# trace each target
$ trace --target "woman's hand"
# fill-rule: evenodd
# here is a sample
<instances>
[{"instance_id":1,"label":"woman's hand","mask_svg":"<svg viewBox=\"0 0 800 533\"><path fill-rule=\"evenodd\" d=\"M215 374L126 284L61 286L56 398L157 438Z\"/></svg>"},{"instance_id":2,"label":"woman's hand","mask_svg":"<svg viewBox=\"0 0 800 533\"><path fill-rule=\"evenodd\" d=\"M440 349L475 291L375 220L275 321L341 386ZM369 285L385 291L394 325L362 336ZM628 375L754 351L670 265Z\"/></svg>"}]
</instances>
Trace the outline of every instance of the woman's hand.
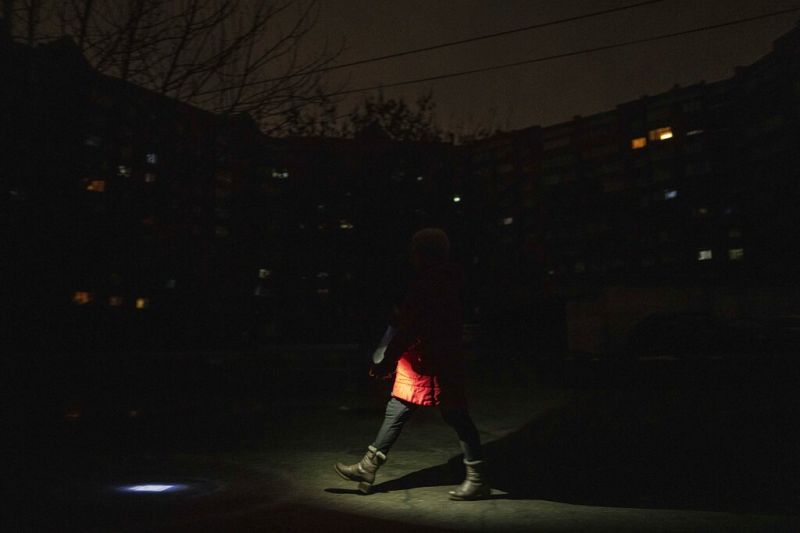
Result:
<instances>
[{"instance_id":1,"label":"woman's hand","mask_svg":"<svg viewBox=\"0 0 800 533\"><path fill-rule=\"evenodd\" d=\"M386 357L386 346L379 346L373 353L372 358L372 362L369 369L369 375L373 378L383 380L391 379L393 372L394 372L390 361Z\"/></svg>"},{"instance_id":2,"label":"woman's hand","mask_svg":"<svg viewBox=\"0 0 800 533\"><path fill-rule=\"evenodd\" d=\"M381 365L371 364L369 370L369 376L374 379L385 381L392 379L395 370L388 370L385 366Z\"/></svg>"},{"instance_id":3,"label":"woman's hand","mask_svg":"<svg viewBox=\"0 0 800 533\"><path fill-rule=\"evenodd\" d=\"M375 349L372 356L372 360L373 364L377 365L383 362L384 358L385 358L385 354L387 347L386 345L382 345Z\"/></svg>"}]
</instances>

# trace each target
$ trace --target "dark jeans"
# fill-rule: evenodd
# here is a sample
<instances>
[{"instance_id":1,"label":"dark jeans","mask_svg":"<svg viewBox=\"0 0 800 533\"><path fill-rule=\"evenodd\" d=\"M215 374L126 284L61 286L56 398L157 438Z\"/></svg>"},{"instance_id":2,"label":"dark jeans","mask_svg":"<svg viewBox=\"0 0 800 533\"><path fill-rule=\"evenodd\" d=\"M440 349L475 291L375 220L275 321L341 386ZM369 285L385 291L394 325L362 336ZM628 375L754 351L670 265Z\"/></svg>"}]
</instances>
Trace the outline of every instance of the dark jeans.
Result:
<instances>
[{"instance_id":1,"label":"dark jeans","mask_svg":"<svg viewBox=\"0 0 800 533\"><path fill-rule=\"evenodd\" d=\"M376 438L373 446L386 455L397 439L405 423L419 406L393 397L387 403L385 418ZM466 461L476 461L482 459L482 451L478 432L467 410L463 409L451 409L442 407L440 410L444 421L456 431Z\"/></svg>"}]
</instances>

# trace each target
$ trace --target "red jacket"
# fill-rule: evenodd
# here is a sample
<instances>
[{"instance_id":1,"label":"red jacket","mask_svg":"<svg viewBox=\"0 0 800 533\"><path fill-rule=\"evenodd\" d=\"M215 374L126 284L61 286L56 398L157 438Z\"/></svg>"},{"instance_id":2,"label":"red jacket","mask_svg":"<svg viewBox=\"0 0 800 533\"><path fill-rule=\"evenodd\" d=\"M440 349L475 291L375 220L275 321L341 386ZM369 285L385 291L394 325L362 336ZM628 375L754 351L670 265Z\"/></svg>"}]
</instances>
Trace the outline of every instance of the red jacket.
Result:
<instances>
[{"instance_id":1,"label":"red jacket","mask_svg":"<svg viewBox=\"0 0 800 533\"><path fill-rule=\"evenodd\" d=\"M450 407L461 407L467 405L464 390L464 363L461 343L463 319L459 294L463 283L463 276L458 266L448 263L438 263L423 269L412 282L399 310L398 321L399 331L387 350L399 354L392 396L419 405L440 405Z\"/></svg>"}]
</instances>

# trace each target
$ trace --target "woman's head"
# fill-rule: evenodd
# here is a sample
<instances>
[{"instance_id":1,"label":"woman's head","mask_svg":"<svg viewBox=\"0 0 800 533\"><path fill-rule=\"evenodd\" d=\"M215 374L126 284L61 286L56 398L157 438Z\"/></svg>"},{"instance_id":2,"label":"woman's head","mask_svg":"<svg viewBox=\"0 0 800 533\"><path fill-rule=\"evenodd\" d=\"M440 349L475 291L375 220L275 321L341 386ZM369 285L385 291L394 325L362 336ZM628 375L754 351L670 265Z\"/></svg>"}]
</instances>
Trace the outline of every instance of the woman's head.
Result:
<instances>
[{"instance_id":1,"label":"woman's head","mask_svg":"<svg viewBox=\"0 0 800 533\"><path fill-rule=\"evenodd\" d=\"M435 263L447 261L449 257L450 245L447 235L442 229L436 228L425 228L415 233L412 238L411 245L411 260L414 267L418 269Z\"/></svg>"}]
</instances>

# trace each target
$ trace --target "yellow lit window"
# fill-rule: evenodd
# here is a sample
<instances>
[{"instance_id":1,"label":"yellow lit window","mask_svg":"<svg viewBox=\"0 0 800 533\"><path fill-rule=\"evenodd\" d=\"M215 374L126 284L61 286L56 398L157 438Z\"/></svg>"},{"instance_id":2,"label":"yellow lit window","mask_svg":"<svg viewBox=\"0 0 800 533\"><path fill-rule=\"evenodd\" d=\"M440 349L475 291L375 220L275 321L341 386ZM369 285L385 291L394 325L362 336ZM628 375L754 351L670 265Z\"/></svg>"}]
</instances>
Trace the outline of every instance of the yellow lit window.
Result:
<instances>
[{"instance_id":1,"label":"yellow lit window","mask_svg":"<svg viewBox=\"0 0 800 533\"><path fill-rule=\"evenodd\" d=\"M744 250L741 248L736 248L734 249L729 249L728 253L730 261L738 261L743 259L744 255Z\"/></svg>"},{"instance_id":2,"label":"yellow lit window","mask_svg":"<svg viewBox=\"0 0 800 533\"><path fill-rule=\"evenodd\" d=\"M150 304L150 302L149 298L141 297L136 299L135 305L136 309L142 310L148 308Z\"/></svg>"},{"instance_id":3,"label":"yellow lit window","mask_svg":"<svg viewBox=\"0 0 800 533\"><path fill-rule=\"evenodd\" d=\"M662 141L670 139L673 137L673 133L671 127L663 127L649 131L649 139L652 141Z\"/></svg>"},{"instance_id":4,"label":"yellow lit window","mask_svg":"<svg viewBox=\"0 0 800 533\"><path fill-rule=\"evenodd\" d=\"M259 269L259 278L264 279L265 279L271 276L271 271L268 269L261 268L263 269Z\"/></svg>"},{"instance_id":5,"label":"yellow lit window","mask_svg":"<svg viewBox=\"0 0 800 533\"><path fill-rule=\"evenodd\" d=\"M92 300L92 296L90 292L84 291L76 291L73 295L72 302L78 305L84 305L90 303Z\"/></svg>"},{"instance_id":6,"label":"yellow lit window","mask_svg":"<svg viewBox=\"0 0 800 533\"><path fill-rule=\"evenodd\" d=\"M640 138L636 138L632 139L631 144L631 148L634 149L639 149L644 148L647 144L647 138L645 137L638 137Z\"/></svg>"},{"instance_id":7,"label":"yellow lit window","mask_svg":"<svg viewBox=\"0 0 800 533\"><path fill-rule=\"evenodd\" d=\"M340 224L339 225L340 229L347 230L353 229L354 228L353 224L346 220L340 220Z\"/></svg>"},{"instance_id":8,"label":"yellow lit window","mask_svg":"<svg viewBox=\"0 0 800 533\"><path fill-rule=\"evenodd\" d=\"M86 190L93 192L104 192L106 184L104 180L90 180L87 185Z\"/></svg>"},{"instance_id":9,"label":"yellow lit window","mask_svg":"<svg viewBox=\"0 0 800 533\"><path fill-rule=\"evenodd\" d=\"M118 307L122 305L124 301L123 297L119 296L110 296L108 300L108 305L114 307Z\"/></svg>"}]
</instances>

